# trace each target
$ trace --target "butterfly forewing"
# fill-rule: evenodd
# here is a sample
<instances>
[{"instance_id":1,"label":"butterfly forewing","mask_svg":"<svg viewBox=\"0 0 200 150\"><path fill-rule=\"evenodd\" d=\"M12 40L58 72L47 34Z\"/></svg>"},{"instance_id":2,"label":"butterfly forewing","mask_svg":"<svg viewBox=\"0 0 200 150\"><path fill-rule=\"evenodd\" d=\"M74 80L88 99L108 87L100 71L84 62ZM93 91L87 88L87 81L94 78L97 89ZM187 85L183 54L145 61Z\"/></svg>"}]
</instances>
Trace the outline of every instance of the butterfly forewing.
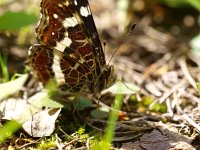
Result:
<instances>
[{"instance_id":1,"label":"butterfly forewing","mask_svg":"<svg viewBox=\"0 0 200 150\"><path fill-rule=\"evenodd\" d=\"M37 38L40 44L34 45L30 48L29 61L29 65L33 72L41 82L46 83L51 79L55 79L57 83L58 90L59 90L67 94L74 94L79 92L83 92L91 94L95 94L99 92L108 86L107 84L113 75L112 67L107 65L106 66L105 58L91 12L89 5L87 0L42 0L41 5L41 17L40 22L36 30Z\"/></svg>"},{"instance_id":2,"label":"butterfly forewing","mask_svg":"<svg viewBox=\"0 0 200 150\"><path fill-rule=\"evenodd\" d=\"M82 5L75 5L75 7L77 11L80 15L82 20L83 20L84 24L83 24L87 32L89 37L91 38L92 42L92 43L94 47L93 51L96 57L100 63L100 65L104 66L106 64L105 59L104 53L99 38L94 22L91 11L89 6L88 1L84 0L83 1L79 0L79 3Z\"/></svg>"}]
</instances>

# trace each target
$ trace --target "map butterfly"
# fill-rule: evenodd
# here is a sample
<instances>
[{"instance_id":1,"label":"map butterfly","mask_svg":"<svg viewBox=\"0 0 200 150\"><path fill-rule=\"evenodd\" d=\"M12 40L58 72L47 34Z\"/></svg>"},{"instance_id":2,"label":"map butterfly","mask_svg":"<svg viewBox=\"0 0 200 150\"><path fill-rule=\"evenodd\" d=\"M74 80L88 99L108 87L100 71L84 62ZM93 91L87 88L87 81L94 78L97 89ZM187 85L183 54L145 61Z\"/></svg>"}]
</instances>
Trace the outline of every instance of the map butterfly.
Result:
<instances>
[{"instance_id":1,"label":"map butterfly","mask_svg":"<svg viewBox=\"0 0 200 150\"><path fill-rule=\"evenodd\" d=\"M72 95L77 93L98 94L104 89L107 88L113 84L115 79L114 71L114 67L106 64L105 57L94 22L89 5L87 0L42 0L41 5L41 18L38 26L36 29L36 33L37 39L39 43L32 46L29 51L28 64L33 73L39 80L45 84L49 82L52 78L56 83L56 88L60 93L65 94Z\"/></svg>"}]
</instances>

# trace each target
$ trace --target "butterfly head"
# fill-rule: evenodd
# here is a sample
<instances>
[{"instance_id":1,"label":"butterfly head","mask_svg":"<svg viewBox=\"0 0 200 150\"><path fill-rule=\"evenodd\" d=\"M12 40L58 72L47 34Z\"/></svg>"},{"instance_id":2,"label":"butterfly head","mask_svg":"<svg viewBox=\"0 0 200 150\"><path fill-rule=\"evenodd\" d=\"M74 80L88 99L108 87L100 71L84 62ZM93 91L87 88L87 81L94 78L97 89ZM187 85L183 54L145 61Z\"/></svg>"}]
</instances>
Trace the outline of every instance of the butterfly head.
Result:
<instances>
[{"instance_id":1,"label":"butterfly head","mask_svg":"<svg viewBox=\"0 0 200 150\"><path fill-rule=\"evenodd\" d=\"M113 85L116 80L116 76L114 72L114 66L110 66L105 70L107 70L106 73L107 71L106 81L105 88L107 88Z\"/></svg>"},{"instance_id":2,"label":"butterfly head","mask_svg":"<svg viewBox=\"0 0 200 150\"><path fill-rule=\"evenodd\" d=\"M99 93L103 90L113 85L116 80L116 75L114 73L114 66L110 66L108 65L103 69L102 70L102 71L95 85L94 86L96 87L94 93Z\"/></svg>"}]
</instances>

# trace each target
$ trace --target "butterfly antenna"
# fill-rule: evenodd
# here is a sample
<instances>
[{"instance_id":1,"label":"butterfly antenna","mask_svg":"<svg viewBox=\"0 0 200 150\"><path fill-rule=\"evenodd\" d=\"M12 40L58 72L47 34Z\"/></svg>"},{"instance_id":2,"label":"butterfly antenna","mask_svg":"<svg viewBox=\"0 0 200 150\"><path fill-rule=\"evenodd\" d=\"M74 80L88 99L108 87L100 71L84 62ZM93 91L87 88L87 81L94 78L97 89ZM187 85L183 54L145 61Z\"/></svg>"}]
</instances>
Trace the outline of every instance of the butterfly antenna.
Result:
<instances>
[{"instance_id":1,"label":"butterfly antenna","mask_svg":"<svg viewBox=\"0 0 200 150\"><path fill-rule=\"evenodd\" d=\"M124 39L118 46L110 58L108 62L108 66L109 65L112 59L116 53L120 48L123 44L124 46L125 41L126 43L127 38L132 32L136 25L137 24L133 24L128 33L127 33L125 38Z\"/></svg>"},{"instance_id":2,"label":"butterfly antenna","mask_svg":"<svg viewBox=\"0 0 200 150\"><path fill-rule=\"evenodd\" d=\"M103 42L103 51L105 55L106 42Z\"/></svg>"}]
</instances>

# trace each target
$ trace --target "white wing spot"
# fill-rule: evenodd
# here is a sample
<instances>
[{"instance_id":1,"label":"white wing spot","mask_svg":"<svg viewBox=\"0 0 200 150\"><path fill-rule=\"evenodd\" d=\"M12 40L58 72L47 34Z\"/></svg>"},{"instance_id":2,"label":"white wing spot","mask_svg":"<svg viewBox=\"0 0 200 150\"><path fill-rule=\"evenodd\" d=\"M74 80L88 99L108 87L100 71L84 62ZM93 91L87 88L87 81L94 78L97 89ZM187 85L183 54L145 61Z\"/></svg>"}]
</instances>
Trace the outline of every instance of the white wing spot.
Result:
<instances>
[{"instance_id":1,"label":"white wing spot","mask_svg":"<svg viewBox=\"0 0 200 150\"><path fill-rule=\"evenodd\" d=\"M65 28L72 27L76 26L78 24L78 20L74 17L70 17L72 18L67 18L63 21L63 25Z\"/></svg>"},{"instance_id":2,"label":"white wing spot","mask_svg":"<svg viewBox=\"0 0 200 150\"><path fill-rule=\"evenodd\" d=\"M60 57L58 55L54 55L53 63L52 67L53 73L54 71L56 82L57 80L58 85L60 85L64 83L65 83L64 73L63 75L62 70L60 66Z\"/></svg>"},{"instance_id":3,"label":"white wing spot","mask_svg":"<svg viewBox=\"0 0 200 150\"><path fill-rule=\"evenodd\" d=\"M65 48L70 46L72 42L70 38L66 37L61 41L56 43L56 47L54 47L55 49L61 52L64 52Z\"/></svg>"},{"instance_id":4,"label":"white wing spot","mask_svg":"<svg viewBox=\"0 0 200 150\"><path fill-rule=\"evenodd\" d=\"M62 8L64 6L62 4L58 4L58 6Z\"/></svg>"},{"instance_id":5,"label":"white wing spot","mask_svg":"<svg viewBox=\"0 0 200 150\"><path fill-rule=\"evenodd\" d=\"M78 4L76 0L74 0L74 3L77 7Z\"/></svg>"},{"instance_id":6,"label":"white wing spot","mask_svg":"<svg viewBox=\"0 0 200 150\"><path fill-rule=\"evenodd\" d=\"M69 35L68 32L65 32L64 35L66 37L70 36Z\"/></svg>"},{"instance_id":7,"label":"white wing spot","mask_svg":"<svg viewBox=\"0 0 200 150\"><path fill-rule=\"evenodd\" d=\"M65 6L69 6L69 1L65 1L67 2L63 3Z\"/></svg>"},{"instance_id":8,"label":"white wing spot","mask_svg":"<svg viewBox=\"0 0 200 150\"><path fill-rule=\"evenodd\" d=\"M56 20L58 17L58 15L57 14L53 14L53 16Z\"/></svg>"},{"instance_id":9,"label":"white wing spot","mask_svg":"<svg viewBox=\"0 0 200 150\"><path fill-rule=\"evenodd\" d=\"M83 7L83 5L80 9L80 14L85 17L86 17L91 14L89 7Z\"/></svg>"},{"instance_id":10,"label":"white wing spot","mask_svg":"<svg viewBox=\"0 0 200 150\"><path fill-rule=\"evenodd\" d=\"M30 56L31 55L33 46L30 46L30 47L28 51L28 56Z\"/></svg>"}]
</instances>

